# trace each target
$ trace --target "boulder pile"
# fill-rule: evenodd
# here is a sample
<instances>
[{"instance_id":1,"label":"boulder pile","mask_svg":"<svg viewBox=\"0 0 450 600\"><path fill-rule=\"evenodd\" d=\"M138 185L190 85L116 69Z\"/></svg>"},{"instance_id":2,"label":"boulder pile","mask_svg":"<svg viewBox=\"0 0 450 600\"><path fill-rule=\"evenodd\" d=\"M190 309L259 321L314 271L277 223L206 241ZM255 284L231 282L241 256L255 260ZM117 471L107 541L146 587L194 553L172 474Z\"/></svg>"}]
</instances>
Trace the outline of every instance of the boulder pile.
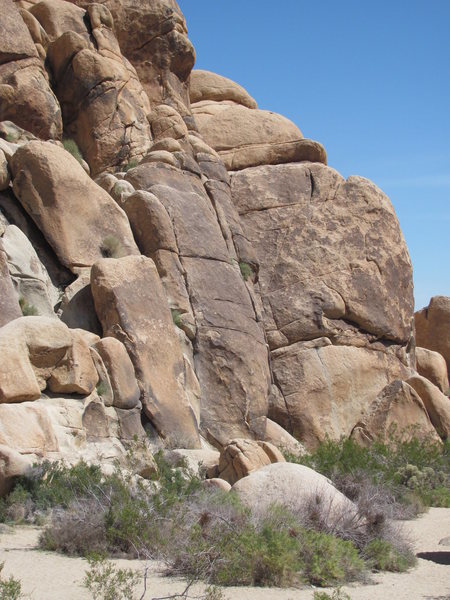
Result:
<instances>
[{"instance_id":1,"label":"boulder pile","mask_svg":"<svg viewBox=\"0 0 450 600\"><path fill-rule=\"evenodd\" d=\"M327 164L326 151L318 142L305 139L297 126L281 115L260 109L243 87L215 73L194 70L195 51L187 36L186 22L175 0L140 2L133 0L0 0L0 489L7 490L8 482L38 459L109 461L123 458L132 444L144 443L147 476L154 468L151 452L160 447L184 449L198 454L220 451L209 475L236 487L243 478L252 482L242 496L266 489L265 478L309 480L310 474L284 465L281 450L300 453L313 448L325 438L353 437L365 445L377 436L389 436L394 426L438 439L450 433L448 389L450 298L437 297L413 318L412 270L408 251L390 200L373 183L361 177L344 178Z\"/></svg>"}]
</instances>

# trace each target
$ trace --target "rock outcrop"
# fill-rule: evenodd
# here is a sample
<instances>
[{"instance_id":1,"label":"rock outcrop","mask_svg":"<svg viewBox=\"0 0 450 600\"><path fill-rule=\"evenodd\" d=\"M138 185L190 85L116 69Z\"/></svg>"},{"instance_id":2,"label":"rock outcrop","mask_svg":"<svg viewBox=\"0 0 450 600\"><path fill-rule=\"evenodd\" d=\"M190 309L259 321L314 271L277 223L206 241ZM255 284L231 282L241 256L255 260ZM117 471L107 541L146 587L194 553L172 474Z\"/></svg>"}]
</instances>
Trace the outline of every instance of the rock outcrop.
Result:
<instances>
[{"instance_id":1,"label":"rock outcrop","mask_svg":"<svg viewBox=\"0 0 450 600\"><path fill-rule=\"evenodd\" d=\"M440 353L446 361L448 373L450 370L450 297L442 296L434 296L430 301L428 306L415 313L414 317L416 333L416 342L418 346Z\"/></svg>"},{"instance_id":2,"label":"rock outcrop","mask_svg":"<svg viewBox=\"0 0 450 600\"><path fill-rule=\"evenodd\" d=\"M177 447L195 462L202 452L222 455L211 471L258 498L270 501L273 486L291 501L324 485L330 502L353 509L328 482L295 465L271 464L283 460L280 449L299 455L324 439L352 435L364 444L378 435L387 437L392 427L418 426L421 434L449 436L447 381L437 357L419 348L414 358L412 276L408 252L390 201L374 184L360 177L343 178L327 164L325 149L318 143L304 138L296 124L273 112L260 110L245 89L227 78L205 71L191 71L196 57L177 1L90 0L0 0L0 259L0 492L35 459L112 460L122 457L137 438L143 445L140 473L147 476L156 468L148 448ZM447 299L438 297L416 316L417 345L440 352L449 364ZM229 486L215 476L212 485Z\"/></svg>"},{"instance_id":3,"label":"rock outcrop","mask_svg":"<svg viewBox=\"0 0 450 600\"><path fill-rule=\"evenodd\" d=\"M0 121L11 120L17 125L43 139L60 139L62 131L61 111L57 100L50 87L43 61L37 50L26 24L17 8L12 0L0 0Z\"/></svg>"},{"instance_id":4,"label":"rock outcrop","mask_svg":"<svg viewBox=\"0 0 450 600\"><path fill-rule=\"evenodd\" d=\"M416 367L419 374L428 379L444 393L446 393L449 388L449 384L446 361L440 353L424 348L416 347L415 351L416 363Z\"/></svg>"}]
</instances>

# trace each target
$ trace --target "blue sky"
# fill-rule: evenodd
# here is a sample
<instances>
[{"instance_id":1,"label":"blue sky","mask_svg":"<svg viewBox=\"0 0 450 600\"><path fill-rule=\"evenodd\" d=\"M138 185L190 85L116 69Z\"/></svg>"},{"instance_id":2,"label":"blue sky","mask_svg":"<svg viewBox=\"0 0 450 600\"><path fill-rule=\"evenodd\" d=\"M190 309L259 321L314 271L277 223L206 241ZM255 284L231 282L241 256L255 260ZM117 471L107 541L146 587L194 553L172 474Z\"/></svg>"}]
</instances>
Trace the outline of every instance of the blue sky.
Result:
<instances>
[{"instance_id":1,"label":"blue sky","mask_svg":"<svg viewBox=\"0 0 450 600\"><path fill-rule=\"evenodd\" d=\"M371 179L388 195L393 203L408 245L414 269L416 309L426 305L432 295L450 295L450 32L450 0L357 0L278 0L178 0L186 19L190 38L196 47L197 57L196 68L211 70L231 78L245 87L262 108L279 112L296 123L305 136L320 141L326 148L330 165L346 176L357 174Z\"/></svg>"}]
</instances>

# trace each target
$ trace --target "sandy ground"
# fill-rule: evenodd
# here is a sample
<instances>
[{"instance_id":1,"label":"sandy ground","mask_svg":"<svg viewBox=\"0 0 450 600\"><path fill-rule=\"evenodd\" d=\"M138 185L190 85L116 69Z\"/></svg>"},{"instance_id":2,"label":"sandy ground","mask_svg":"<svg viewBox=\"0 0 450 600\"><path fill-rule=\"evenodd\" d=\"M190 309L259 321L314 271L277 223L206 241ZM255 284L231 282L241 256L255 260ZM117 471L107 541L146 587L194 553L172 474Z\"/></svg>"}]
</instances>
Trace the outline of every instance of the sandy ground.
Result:
<instances>
[{"instance_id":1,"label":"sandy ground","mask_svg":"<svg viewBox=\"0 0 450 600\"><path fill-rule=\"evenodd\" d=\"M370 584L346 586L342 589L349 594L352 600L450 600L450 545L439 545L439 541L450 536L450 509L432 508L429 512L418 519L404 523L404 527L415 544L416 552L439 552L438 559L447 564L440 564L419 557L417 567L405 574L374 574ZM4 575L13 575L21 580L23 593L32 600L92 600L89 592L83 588L82 583L87 564L84 559L67 557L37 550L36 545L40 530L32 527L21 527L11 528L3 527L0 531L0 560L5 562ZM313 600L314 589L310 587L299 589L252 588L224 588L227 600ZM158 572L158 564L153 562L150 566L145 599L150 600L181 593L186 585L183 580L165 577ZM118 565L142 570L142 565L139 561L117 560ZM203 589L202 585L190 588L189 597L199 596Z\"/></svg>"}]
</instances>

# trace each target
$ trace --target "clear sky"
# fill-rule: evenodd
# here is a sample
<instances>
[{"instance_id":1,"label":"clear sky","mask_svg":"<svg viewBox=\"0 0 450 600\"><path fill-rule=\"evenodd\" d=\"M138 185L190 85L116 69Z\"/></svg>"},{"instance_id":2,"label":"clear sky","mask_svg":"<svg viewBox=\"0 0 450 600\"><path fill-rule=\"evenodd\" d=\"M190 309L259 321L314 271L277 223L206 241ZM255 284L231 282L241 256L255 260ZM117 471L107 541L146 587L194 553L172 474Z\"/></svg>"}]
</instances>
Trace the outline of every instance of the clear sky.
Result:
<instances>
[{"instance_id":1,"label":"clear sky","mask_svg":"<svg viewBox=\"0 0 450 600\"><path fill-rule=\"evenodd\" d=\"M196 68L210 70L228 77L243 85L256 100L260 108L279 112L296 123L306 137L320 141L327 149L329 165L346 176L357 174L371 179L389 196L394 206L409 248L414 270L416 310L427 304L431 296L450 294L450 0L237 0L177 0L187 20L189 36L197 51Z\"/></svg>"}]
</instances>

